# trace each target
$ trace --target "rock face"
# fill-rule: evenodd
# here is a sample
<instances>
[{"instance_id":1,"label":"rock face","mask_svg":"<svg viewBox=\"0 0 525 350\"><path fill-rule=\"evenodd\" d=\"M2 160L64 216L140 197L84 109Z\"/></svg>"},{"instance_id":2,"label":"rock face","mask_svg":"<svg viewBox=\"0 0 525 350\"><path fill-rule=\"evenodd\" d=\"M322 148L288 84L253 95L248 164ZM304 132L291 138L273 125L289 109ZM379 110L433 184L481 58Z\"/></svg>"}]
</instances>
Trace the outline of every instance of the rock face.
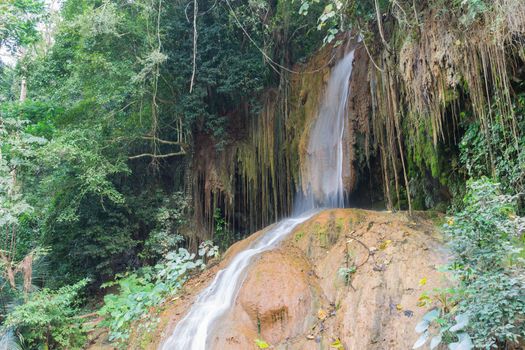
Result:
<instances>
[{"instance_id":1,"label":"rock face","mask_svg":"<svg viewBox=\"0 0 525 350\"><path fill-rule=\"evenodd\" d=\"M258 349L254 339L262 339L276 349L328 349L337 340L347 349L410 349L418 336L414 330L416 323L428 309L417 306L421 293L446 284L446 277L436 271L436 266L446 261L446 252L439 242L439 236L432 221L417 215L410 218L401 212L397 214L350 209L336 209L322 212L296 229L279 248L263 254L255 260L248 272L234 307L219 323L210 340L210 349ZM160 339L168 335L190 304L199 289L204 287L212 276L214 269L196 283L189 284L193 294L168 306L161 317L164 330L149 347L153 349ZM356 266L356 271L345 279L339 270ZM242 241L226 256L224 265L229 257L248 243ZM420 280L425 280L426 284L421 286Z\"/></svg>"},{"instance_id":2,"label":"rock face","mask_svg":"<svg viewBox=\"0 0 525 350\"><path fill-rule=\"evenodd\" d=\"M187 234L196 248L200 241L207 239L213 230L215 209L220 208L230 228L243 233L250 233L274 222L278 218L289 215L295 207L294 198L299 189L306 195L311 189L309 185L327 181L321 174L312 179L308 176L320 161L324 162L335 154L335 150L331 149L322 156L313 157L309 149L310 137L322 108L328 84L335 71L335 66L351 51L355 49L355 58L347 96L338 96L347 99L342 140L342 187L347 195L357 190L360 173L365 167L371 149L370 120L372 113L369 73L369 59L364 46L356 42L356 38L344 35L340 38L343 43L336 47L329 45L322 48L305 63L294 66L292 70L303 73L283 75L283 81L290 81L277 89L270 89L261 96L261 113L253 114L254 106L246 104L228 114L228 132L232 139L227 142L224 150L218 151L214 140L208 135L196 135L190 172L194 202L195 226ZM328 106L335 105L341 101L331 100ZM381 179L381 172L377 172L377 177Z\"/></svg>"},{"instance_id":3,"label":"rock face","mask_svg":"<svg viewBox=\"0 0 525 350\"><path fill-rule=\"evenodd\" d=\"M314 279L308 276L308 262L295 252L288 254L280 249L263 255L252 267L239 294L236 305L216 329L212 342L214 349L246 349L254 346L254 339L261 338L272 344L277 343L284 338L292 337L302 333L304 328L308 326L315 295L311 288L315 283ZM261 334L257 335L259 329Z\"/></svg>"}]
</instances>

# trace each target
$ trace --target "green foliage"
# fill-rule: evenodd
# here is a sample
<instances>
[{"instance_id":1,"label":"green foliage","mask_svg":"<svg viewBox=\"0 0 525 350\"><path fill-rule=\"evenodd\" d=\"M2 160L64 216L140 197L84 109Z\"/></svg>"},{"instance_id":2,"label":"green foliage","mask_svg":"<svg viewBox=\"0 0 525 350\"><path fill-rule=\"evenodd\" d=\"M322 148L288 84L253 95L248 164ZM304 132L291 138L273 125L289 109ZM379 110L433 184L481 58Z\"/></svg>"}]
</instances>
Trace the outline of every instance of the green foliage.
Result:
<instances>
[{"instance_id":1,"label":"green foliage","mask_svg":"<svg viewBox=\"0 0 525 350\"><path fill-rule=\"evenodd\" d=\"M42 50L29 50L13 69L0 68L1 106L2 116L21 123L16 134L40 140L25 148L23 157L15 154L15 147L1 145L5 162L23 160L17 167L17 192L27 205L22 226L20 252L39 246L51 247L48 257L56 272L45 280L48 286L59 286L89 276L95 284L119 272L154 262L168 252L183 245L191 210L186 196L189 159L195 142L202 137L210 140L217 151L238 137L238 125L232 125L231 115L239 115L241 119L257 113L263 89L281 83L281 77L271 69L262 51L281 65L290 67L317 49L321 37L304 22L315 26L318 13L304 17L296 16L300 3L285 1L229 1L228 5L210 0L200 1L197 22L198 43L193 66L193 24L185 18L191 10L186 3L151 0L128 1L118 0L64 0L56 22L38 0L10 1L1 5L1 18L17 19L30 27L48 17L53 43ZM30 41L22 39L23 30L3 31L5 21L0 21L0 42L27 45ZM14 102L23 76L27 82L27 100L23 103ZM225 229L218 233L222 251L233 241L232 234ZM183 148L189 156L151 157L146 154L161 155L175 153ZM194 67L196 72L192 92L189 87ZM13 166L3 169L6 181Z\"/></svg>"},{"instance_id":2,"label":"green foliage","mask_svg":"<svg viewBox=\"0 0 525 350\"><path fill-rule=\"evenodd\" d=\"M451 222L445 226L447 234L452 238L451 247L457 255L456 264L468 268L461 277L466 280L477 277L476 273L482 273L486 271L499 271L504 268L513 266L514 257L518 256L523 247L515 245L523 226L523 220L515 212L515 204L517 197L501 194L499 185L487 179L475 181L471 179L468 183L468 189L464 201L465 207L462 212L455 214Z\"/></svg>"},{"instance_id":3,"label":"green foliage","mask_svg":"<svg viewBox=\"0 0 525 350\"><path fill-rule=\"evenodd\" d=\"M221 251L225 251L233 242L233 236L232 232L228 229L227 224L224 218L221 213L221 210L218 208L216 208L214 214L215 227L214 228L214 241L219 247Z\"/></svg>"},{"instance_id":4,"label":"green foliage","mask_svg":"<svg viewBox=\"0 0 525 350\"><path fill-rule=\"evenodd\" d=\"M42 347L52 349L82 349L86 339L85 332L82 327L82 321L74 316L78 311L76 307L79 303L78 295L80 290L87 285L88 280L83 280L73 285L65 286L56 291L52 291L48 289L43 289L30 295L29 300L25 303L16 307L7 317L3 325L4 329L15 328L17 333L21 335L20 339L23 345L30 349L34 349Z\"/></svg>"},{"instance_id":5,"label":"green foliage","mask_svg":"<svg viewBox=\"0 0 525 350\"><path fill-rule=\"evenodd\" d=\"M485 0L454 0L453 2L454 6L462 12L459 17L462 24L468 26L472 24L479 19L479 16L485 12L487 12L491 7L490 3Z\"/></svg>"},{"instance_id":6,"label":"green foliage","mask_svg":"<svg viewBox=\"0 0 525 350\"><path fill-rule=\"evenodd\" d=\"M317 29L320 30L326 29L326 34L324 40L325 43L329 43L333 41L337 33L345 29L339 27L341 23L339 21L339 15L341 10L343 6L343 2L336 0L334 1L330 1L324 8L321 14L319 15ZM299 9L299 14L307 16L311 10L315 9L316 5L320 3L319 1L313 1L303 0Z\"/></svg>"},{"instance_id":7,"label":"green foliage","mask_svg":"<svg viewBox=\"0 0 525 350\"><path fill-rule=\"evenodd\" d=\"M99 310L99 314L104 317L103 326L110 328L110 341L124 341L128 339L130 332L132 322L147 314L149 308L153 307L161 303L163 297L167 292L165 284L154 284L149 275L139 276L136 274L132 274L118 280L119 290L119 294L108 294L104 299L104 306Z\"/></svg>"},{"instance_id":8,"label":"green foliage","mask_svg":"<svg viewBox=\"0 0 525 350\"><path fill-rule=\"evenodd\" d=\"M430 349L433 350L443 343L448 344L448 349L462 349L469 350L474 348L471 337L463 331L469 325L469 318L464 314L458 314L455 318L454 322L451 322L449 314L445 314L442 309L434 309L423 316L422 320L416 325L415 329L417 333L421 334L413 347L413 349L421 348L430 338Z\"/></svg>"},{"instance_id":9,"label":"green foliage","mask_svg":"<svg viewBox=\"0 0 525 350\"><path fill-rule=\"evenodd\" d=\"M56 131L58 121L62 115L62 109L46 103L28 101L24 103L4 103L1 107L0 148L3 155L0 160L0 173L1 225L16 225L18 233L17 256L23 256L38 245L52 247L49 257L50 262L58 268L48 281L61 280L60 285L86 277L86 272L97 279L96 274L106 271L113 272L109 264L120 253L125 253L136 244L122 228L123 214L115 211L108 212L107 208L121 209L125 199L112 182L116 176L127 172L127 167L120 157L109 158L110 154L104 151L100 144L100 129ZM74 240L87 230L87 239ZM104 225L92 227L99 220L105 220Z\"/></svg>"},{"instance_id":10,"label":"green foliage","mask_svg":"<svg viewBox=\"0 0 525 350\"><path fill-rule=\"evenodd\" d=\"M514 344L525 337L525 328L522 323L525 316L525 262L523 258L524 244L521 234L525 225L525 220L516 215L516 197L502 194L499 185L485 178L477 181L469 181L466 195L464 199L464 209L453 217L445 227L445 231L451 240L450 245L455 257L450 269L458 280L463 293L454 313L464 315L470 319L467 329L477 348L492 348L506 344Z\"/></svg>"},{"instance_id":11,"label":"green foliage","mask_svg":"<svg viewBox=\"0 0 525 350\"><path fill-rule=\"evenodd\" d=\"M205 263L209 259L218 258L220 255L219 251L219 247L213 244L213 241L208 240L200 243L198 251L198 255L202 258Z\"/></svg>"},{"instance_id":12,"label":"green foliage","mask_svg":"<svg viewBox=\"0 0 525 350\"><path fill-rule=\"evenodd\" d=\"M417 325L416 331L422 334L413 348L420 348L431 338L431 350L442 343L449 344L450 350L458 347L470 349L474 347L488 349L516 344L524 338L523 320L525 315L525 277L524 242L520 235L525 225L525 220L516 215L516 196L502 195L499 185L485 178L476 181L469 180L462 211L455 214L445 225L445 232L450 239L450 246L454 254L454 260L448 267L457 281L457 287L434 291L432 298L425 294L420 297L420 307L436 301L440 309L434 309Z\"/></svg>"},{"instance_id":13,"label":"green foliage","mask_svg":"<svg viewBox=\"0 0 525 350\"><path fill-rule=\"evenodd\" d=\"M351 279L353 275L356 271L356 267L355 266L352 266L348 267L340 267L338 271L338 275L342 278L347 286L350 285Z\"/></svg>"},{"instance_id":14,"label":"green foliage","mask_svg":"<svg viewBox=\"0 0 525 350\"><path fill-rule=\"evenodd\" d=\"M5 0L0 3L0 48L6 48L11 51L15 51L19 45L27 45L35 43L40 36L36 27L38 22L42 17L44 10L44 2L40 0Z\"/></svg>"},{"instance_id":15,"label":"green foliage","mask_svg":"<svg viewBox=\"0 0 525 350\"><path fill-rule=\"evenodd\" d=\"M40 222L43 232L41 244L51 247L50 262L56 266L59 273L51 280L58 281L69 275L68 281L88 275L97 281L102 275L110 275L115 272L113 262L116 258L128 253L136 244L130 233L130 224L125 205L125 197L116 187L114 182L117 177L129 173L125 160L120 157L114 157L106 152L98 141L101 130L97 128L91 129L75 129L65 132L55 133L54 138L38 151L39 159L37 190L33 198L42 216ZM48 201L43 202L39 199L48 197Z\"/></svg>"},{"instance_id":16,"label":"green foliage","mask_svg":"<svg viewBox=\"0 0 525 350\"><path fill-rule=\"evenodd\" d=\"M187 250L180 248L177 253L173 252L168 253L163 261L152 268L146 267L134 273L126 275L114 282L104 284L103 287L119 285L119 294L107 294L104 299L104 305L98 313L105 318L101 325L110 329L110 340L125 343L129 337L131 330L131 323L138 320L147 323L150 318L149 313L151 309L161 304L167 296L174 294L179 290L187 279L190 272L197 269L203 269L205 265L201 259L195 259L195 254L190 254ZM201 256L206 255L207 251L203 251Z\"/></svg>"},{"instance_id":17,"label":"green foliage","mask_svg":"<svg viewBox=\"0 0 525 350\"><path fill-rule=\"evenodd\" d=\"M332 0L321 2L318 0L301 0L301 6L298 13L302 15L308 15L312 9L317 9L321 4L322 11L317 17L317 29L325 32L323 43L330 43L335 39L337 34L354 29L362 35L369 21L375 19L376 10L374 0L358 1L348 1ZM380 0L378 2L380 11L385 9L390 1Z\"/></svg>"},{"instance_id":18,"label":"green foliage","mask_svg":"<svg viewBox=\"0 0 525 350\"><path fill-rule=\"evenodd\" d=\"M56 218L57 222L72 222L79 219L78 212L82 200L88 196L94 196L103 206L106 200L113 204L123 204L125 200L121 193L117 190L111 180L115 175L129 172L126 163L122 158L110 159L104 154L96 137L101 133L100 129L83 130L71 130L58 135L40 150L39 155L45 168L50 170L43 182L49 190L60 188L56 193L57 202L55 203Z\"/></svg>"},{"instance_id":19,"label":"green foliage","mask_svg":"<svg viewBox=\"0 0 525 350\"><path fill-rule=\"evenodd\" d=\"M147 259L155 258L157 259L164 256L170 251L174 250L183 242L183 237L178 230L187 223L187 213L189 209L189 199L181 192L177 192L170 197L164 198L162 206L158 208L155 218L155 227L150 233L144 245L144 249L141 256Z\"/></svg>"},{"instance_id":20,"label":"green foliage","mask_svg":"<svg viewBox=\"0 0 525 350\"><path fill-rule=\"evenodd\" d=\"M44 138L49 141L53 136L56 129L56 121L63 111L60 107L46 102L38 101L26 101L22 103L6 103L1 106L2 113L7 117L13 118L26 122L24 132L27 134Z\"/></svg>"},{"instance_id":21,"label":"green foliage","mask_svg":"<svg viewBox=\"0 0 525 350\"><path fill-rule=\"evenodd\" d=\"M460 162L465 168L468 175L472 177L489 176L494 176L502 185L504 190L512 193L516 193L525 189L525 136L519 136L517 139L513 136L508 124L513 122L510 117L503 117L499 116L495 122L491 122L488 126L488 131L484 131L479 122L469 122L467 129L460 143ZM516 119L518 130L524 130L525 122L525 98L521 96L516 107L517 118Z\"/></svg>"},{"instance_id":22,"label":"green foliage","mask_svg":"<svg viewBox=\"0 0 525 350\"><path fill-rule=\"evenodd\" d=\"M28 161L31 144L32 139L20 131L23 123L13 119L6 119L2 118L0 121L0 220L0 227L13 225L17 225L20 217L29 212L32 208L25 200L20 192L19 184L16 177L16 170ZM8 157L2 154L9 152Z\"/></svg>"},{"instance_id":23,"label":"green foliage","mask_svg":"<svg viewBox=\"0 0 525 350\"><path fill-rule=\"evenodd\" d=\"M8 232L15 233L18 237L18 242L13 241L9 246L7 241L0 247L3 251L7 251L14 259L23 257L35 248L34 237L38 230L33 224L35 209L27 195L22 189L26 170L31 169L37 157L37 150L47 142L43 137L36 137L26 132L28 121L21 119L25 116L17 111L18 104L6 104L0 107L0 230L6 233L6 238Z\"/></svg>"}]
</instances>

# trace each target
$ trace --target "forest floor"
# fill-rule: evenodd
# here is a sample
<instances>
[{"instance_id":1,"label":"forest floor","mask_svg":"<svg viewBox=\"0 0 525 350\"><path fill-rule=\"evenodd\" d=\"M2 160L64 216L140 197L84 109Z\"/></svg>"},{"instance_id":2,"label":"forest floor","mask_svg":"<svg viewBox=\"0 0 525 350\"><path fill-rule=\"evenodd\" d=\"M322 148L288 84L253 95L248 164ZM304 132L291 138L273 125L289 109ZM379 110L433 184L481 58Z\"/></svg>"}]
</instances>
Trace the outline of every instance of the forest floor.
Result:
<instances>
[{"instance_id":1,"label":"forest floor","mask_svg":"<svg viewBox=\"0 0 525 350\"><path fill-rule=\"evenodd\" d=\"M437 271L437 267L447 261L448 252L443 246L437 223L442 220L442 216L429 213L406 214L352 209L335 209L321 212L294 230L278 248L262 254L252 263L234 306L216 328L211 340L211 349L259 349L254 340L261 339L276 349L337 349L340 343L345 349L410 349L418 337L413 328L428 310L428 306L422 306L421 294L448 284L446 275ZM189 281L182 292L152 314L160 320L152 332L135 331L129 344L129 349L155 349L169 335L191 305L200 291L209 284L219 269L223 268L235 254L245 248L265 231L263 230L232 246L221 261ZM103 345L102 336L89 349L112 349L110 345Z\"/></svg>"}]
</instances>

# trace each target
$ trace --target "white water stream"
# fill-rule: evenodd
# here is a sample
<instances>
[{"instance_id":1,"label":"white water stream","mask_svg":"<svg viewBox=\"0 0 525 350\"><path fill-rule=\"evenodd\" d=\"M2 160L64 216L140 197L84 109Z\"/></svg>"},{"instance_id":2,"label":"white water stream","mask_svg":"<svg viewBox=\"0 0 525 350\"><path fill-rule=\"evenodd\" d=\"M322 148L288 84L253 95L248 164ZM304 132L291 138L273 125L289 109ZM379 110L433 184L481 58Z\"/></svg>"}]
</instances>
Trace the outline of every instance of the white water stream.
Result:
<instances>
[{"instance_id":1,"label":"white water stream","mask_svg":"<svg viewBox=\"0 0 525 350\"><path fill-rule=\"evenodd\" d=\"M310 200L314 206L329 207L344 207L343 162L343 138L347 113L347 102L349 94L349 81L351 76L354 58L354 51L351 51L335 66L331 73L323 100L314 126L311 132L307 150L308 162L308 171L303 176L303 182L308 186L311 196Z\"/></svg>"},{"instance_id":2,"label":"white water stream","mask_svg":"<svg viewBox=\"0 0 525 350\"><path fill-rule=\"evenodd\" d=\"M206 350L206 342L215 321L232 307L244 279L246 270L253 257L276 246L282 239L298 225L311 217L312 213L301 216L282 220L271 228L250 247L236 255L227 267L219 272L211 284L199 296L187 315L180 321L170 338L162 346L163 350L180 350L184 349L199 350Z\"/></svg>"},{"instance_id":3,"label":"white water stream","mask_svg":"<svg viewBox=\"0 0 525 350\"><path fill-rule=\"evenodd\" d=\"M315 207L342 207L344 203L343 180L343 140L349 84L354 58L353 50L337 64L332 71L323 102L319 111L319 115L311 134L308 149L310 160L309 172L304 180L309 182L311 191L305 203L296 206L295 212L302 211L292 217L281 221L269 229L246 249L236 255L225 269L219 271L212 283L199 295L186 316L178 323L172 335L159 348L163 350L206 350L206 344L215 324L233 305L253 258L265 251L272 249L290 233L293 229L313 216Z\"/></svg>"}]
</instances>

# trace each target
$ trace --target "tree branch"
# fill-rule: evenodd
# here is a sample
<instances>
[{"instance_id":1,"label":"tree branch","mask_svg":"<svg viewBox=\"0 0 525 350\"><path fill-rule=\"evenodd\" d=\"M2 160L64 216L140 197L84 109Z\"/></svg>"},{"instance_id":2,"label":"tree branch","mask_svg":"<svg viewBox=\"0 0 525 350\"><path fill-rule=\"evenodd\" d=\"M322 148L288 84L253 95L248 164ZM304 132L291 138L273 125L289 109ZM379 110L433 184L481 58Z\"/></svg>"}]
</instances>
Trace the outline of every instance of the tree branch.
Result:
<instances>
[{"instance_id":1,"label":"tree branch","mask_svg":"<svg viewBox=\"0 0 525 350\"><path fill-rule=\"evenodd\" d=\"M196 65L197 43L197 20L198 8L198 4L197 0L194 0L194 6L193 27L193 67L191 80L190 84L190 88L189 92L191 93L193 89L196 71Z\"/></svg>"},{"instance_id":2,"label":"tree branch","mask_svg":"<svg viewBox=\"0 0 525 350\"><path fill-rule=\"evenodd\" d=\"M378 24L379 33L381 37L383 43L388 51L390 52L390 48L385 38L382 23L382 14L381 14L379 5L378 0L375 0L375 4L377 20Z\"/></svg>"},{"instance_id":3,"label":"tree branch","mask_svg":"<svg viewBox=\"0 0 525 350\"><path fill-rule=\"evenodd\" d=\"M187 154L185 150L183 148L182 150L178 152L174 152L165 154L158 154L160 155L149 153L145 153L133 156L128 157L128 159L133 160L131 159L136 159L144 157L150 157L156 159L161 158L165 158L177 156L185 155Z\"/></svg>"},{"instance_id":4,"label":"tree branch","mask_svg":"<svg viewBox=\"0 0 525 350\"><path fill-rule=\"evenodd\" d=\"M185 143L177 141L173 141L163 140L156 137L146 136L142 136L141 138L146 140L150 140L164 144L177 145L181 146L181 148L186 145Z\"/></svg>"}]
</instances>

